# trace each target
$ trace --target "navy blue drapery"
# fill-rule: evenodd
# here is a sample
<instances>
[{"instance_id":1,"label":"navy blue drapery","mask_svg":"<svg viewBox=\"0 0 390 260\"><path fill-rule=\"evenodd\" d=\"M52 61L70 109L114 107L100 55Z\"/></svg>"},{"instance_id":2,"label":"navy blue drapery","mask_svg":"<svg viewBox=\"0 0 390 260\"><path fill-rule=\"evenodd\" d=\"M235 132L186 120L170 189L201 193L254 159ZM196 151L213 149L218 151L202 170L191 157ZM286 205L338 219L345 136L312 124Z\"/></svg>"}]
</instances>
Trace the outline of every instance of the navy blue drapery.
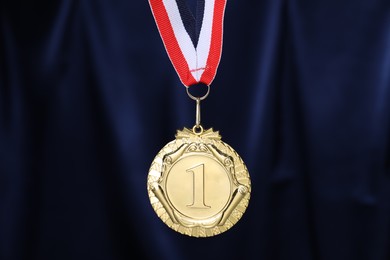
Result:
<instances>
[{"instance_id":1,"label":"navy blue drapery","mask_svg":"<svg viewBox=\"0 0 390 260\"><path fill-rule=\"evenodd\" d=\"M18 1L4 0L0 3L0 219L0 260L134 259L137 253L141 259L371 260L390 260L390 174L389 170L390 70L390 0L322 0L310 1L292 0L228 1L225 17L224 43L221 62L209 97L202 104L202 124L220 131L224 140L237 150L248 166L252 182L252 194L249 206L243 217L233 228L218 236L204 239L191 238L175 232L162 223L150 206L146 190L146 179L151 161L162 146L173 139L176 129L193 126L195 118L195 104L187 96L166 54L147 1L99 0Z\"/></svg>"}]
</instances>

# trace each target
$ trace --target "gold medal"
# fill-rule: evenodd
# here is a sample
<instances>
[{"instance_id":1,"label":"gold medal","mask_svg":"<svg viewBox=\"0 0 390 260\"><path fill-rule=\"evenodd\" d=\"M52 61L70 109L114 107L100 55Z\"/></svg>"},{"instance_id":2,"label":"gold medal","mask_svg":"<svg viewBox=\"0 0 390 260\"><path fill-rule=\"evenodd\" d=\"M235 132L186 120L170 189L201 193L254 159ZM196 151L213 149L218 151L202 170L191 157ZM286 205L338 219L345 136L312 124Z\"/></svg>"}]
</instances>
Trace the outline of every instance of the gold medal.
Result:
<instances>
[{"instance_id":1,"label":"gold medal","mask_svg":"<svg viewBox=\"0 0 390 260\"><path fill-rule=\"evenodd\" d=\"M210 237L224 232L229 229L239 221L246 210L250 199L251 185L249 174L246 165L234 149L222 141L219 132L212 129L204 130L200 123L200 101L205 99L209 93L211 84L216 74L222 51L223 23L226 0L198 1L196 15L188 16L191 12L183 1L169 0L148 0L160 34L169 57L181 81L186 88L188 96L196 102L196 123L192 129L185 128L177 132L176 139L170 142L161 149L151 164L147 180L147 190L151 205L160 219L172 229L182 234L195 237ZM196 97L189 93L189 87L200 84L207 85L207 93L201 97Z\"/></svg>"},{"instance_id":2,"label":"gold medal","mask_svg":"<svg viewBox=\"0 0 390 260\"><path fill-rule=\"evenodd\" d=\"M148 180L148 194L154 210L164 223L174 230L183 234L196 237L207 237L219 234L231 228L241 218L249 203L251 187L249 173L243 161L233 148L222 141L219 133L210 129L206 131L197 131L185 128L177 132L176 139L162 148L153 161L149 171Z\"/></svg>"},{"instance_id":3,"label":"gold medal","mask_svg":"<svg viewBox=\"0 0 390 260\"><path fill-rule=\"evenodd\" d=\"M176 133L176 139L170 142L162 148L152 162L148 175L147 188L151 205L162 221L172 229L183 234L196 237L207 237L219 234L231 228L241 218L247 207L250 199L251 185L249 174L246 166L241 158L232 147L222 141L219 132L212 129L204 130L200 123L200 99L196 97L197 103L197 124L191 129L186 128Z\"/></svg>"}]
</instances>

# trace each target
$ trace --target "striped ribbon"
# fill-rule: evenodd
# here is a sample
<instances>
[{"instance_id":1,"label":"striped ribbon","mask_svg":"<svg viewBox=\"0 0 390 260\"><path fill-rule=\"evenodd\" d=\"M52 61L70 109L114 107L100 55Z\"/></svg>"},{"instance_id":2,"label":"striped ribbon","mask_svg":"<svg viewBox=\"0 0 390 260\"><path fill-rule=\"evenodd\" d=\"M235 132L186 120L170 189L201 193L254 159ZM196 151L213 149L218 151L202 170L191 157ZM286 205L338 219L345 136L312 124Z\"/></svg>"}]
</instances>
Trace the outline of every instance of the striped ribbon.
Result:
<instances>
[{"instance_id":1,"label":"striped ribbon","mask_svg":"<svg viewBox=\"0 0 390 260\"><path fill-rule=\"evenodd\" d=\"M221 58L223 38L223 24L226 0L197 0L197 7L195 16L188 7L185 0L148 0L158 29L168 55L182 83L187 87L195 84L202 83L210 86L215 77L218 66Z\"/></svg>"}]
</instances>

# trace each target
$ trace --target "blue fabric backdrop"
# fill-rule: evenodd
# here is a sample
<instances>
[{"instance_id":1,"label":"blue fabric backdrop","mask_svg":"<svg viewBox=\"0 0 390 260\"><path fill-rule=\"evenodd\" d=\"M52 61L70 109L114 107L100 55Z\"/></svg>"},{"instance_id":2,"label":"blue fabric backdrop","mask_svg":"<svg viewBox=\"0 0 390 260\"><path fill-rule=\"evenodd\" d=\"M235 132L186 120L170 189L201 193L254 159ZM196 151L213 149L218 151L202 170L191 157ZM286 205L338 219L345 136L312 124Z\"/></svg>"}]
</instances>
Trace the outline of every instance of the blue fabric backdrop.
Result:
<instances>
[{"instance_id":1,"label":"blue fabric backdrop","mask_svg":"<svg viewBox=\"0 0 390 260\"><path fill-rule=\"evenodd\" d=\"M340 260L390 260L390 128L390 0L292 0L228 1L225 17L224 44L221 62L210 95L202 104L203 125L220 131L224 140L236 149L247 164L252 179L252 194L248 209L237 225L220 235L205 239L193 238L174 232L159 219L150 205L146 185L149 166L159 149L173 139L177 129L193 126L195 103L188 98L167 56L146 0L89 0L25 1L3 0L0 4L0 240L0 260L78 260L173 259Z\"/></svg>"}]
</instances>

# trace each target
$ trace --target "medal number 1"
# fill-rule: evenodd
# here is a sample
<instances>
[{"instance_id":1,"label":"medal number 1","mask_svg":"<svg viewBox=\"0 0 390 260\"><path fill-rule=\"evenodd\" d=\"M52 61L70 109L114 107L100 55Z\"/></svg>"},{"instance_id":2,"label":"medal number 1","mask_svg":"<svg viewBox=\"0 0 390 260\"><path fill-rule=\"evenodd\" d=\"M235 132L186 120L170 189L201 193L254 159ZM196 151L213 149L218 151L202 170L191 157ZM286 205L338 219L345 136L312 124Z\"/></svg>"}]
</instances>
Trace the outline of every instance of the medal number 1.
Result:
<instances>
[{"instance_id":1,"label":"medal number 1","mask_svg":"<svg viewBox=\"0 0 390 260\"><path fill-rule=\"evenodd\" d=\"M206 205L205 202L205 179L204 164L200 164L186 170L186 172L192 174L193 184L193 190L192 192L193 196L192 200L192 204L188 205L187 206L191 208L206 209L210 208L210 206Z\"/></svg>"}]
</instances>

